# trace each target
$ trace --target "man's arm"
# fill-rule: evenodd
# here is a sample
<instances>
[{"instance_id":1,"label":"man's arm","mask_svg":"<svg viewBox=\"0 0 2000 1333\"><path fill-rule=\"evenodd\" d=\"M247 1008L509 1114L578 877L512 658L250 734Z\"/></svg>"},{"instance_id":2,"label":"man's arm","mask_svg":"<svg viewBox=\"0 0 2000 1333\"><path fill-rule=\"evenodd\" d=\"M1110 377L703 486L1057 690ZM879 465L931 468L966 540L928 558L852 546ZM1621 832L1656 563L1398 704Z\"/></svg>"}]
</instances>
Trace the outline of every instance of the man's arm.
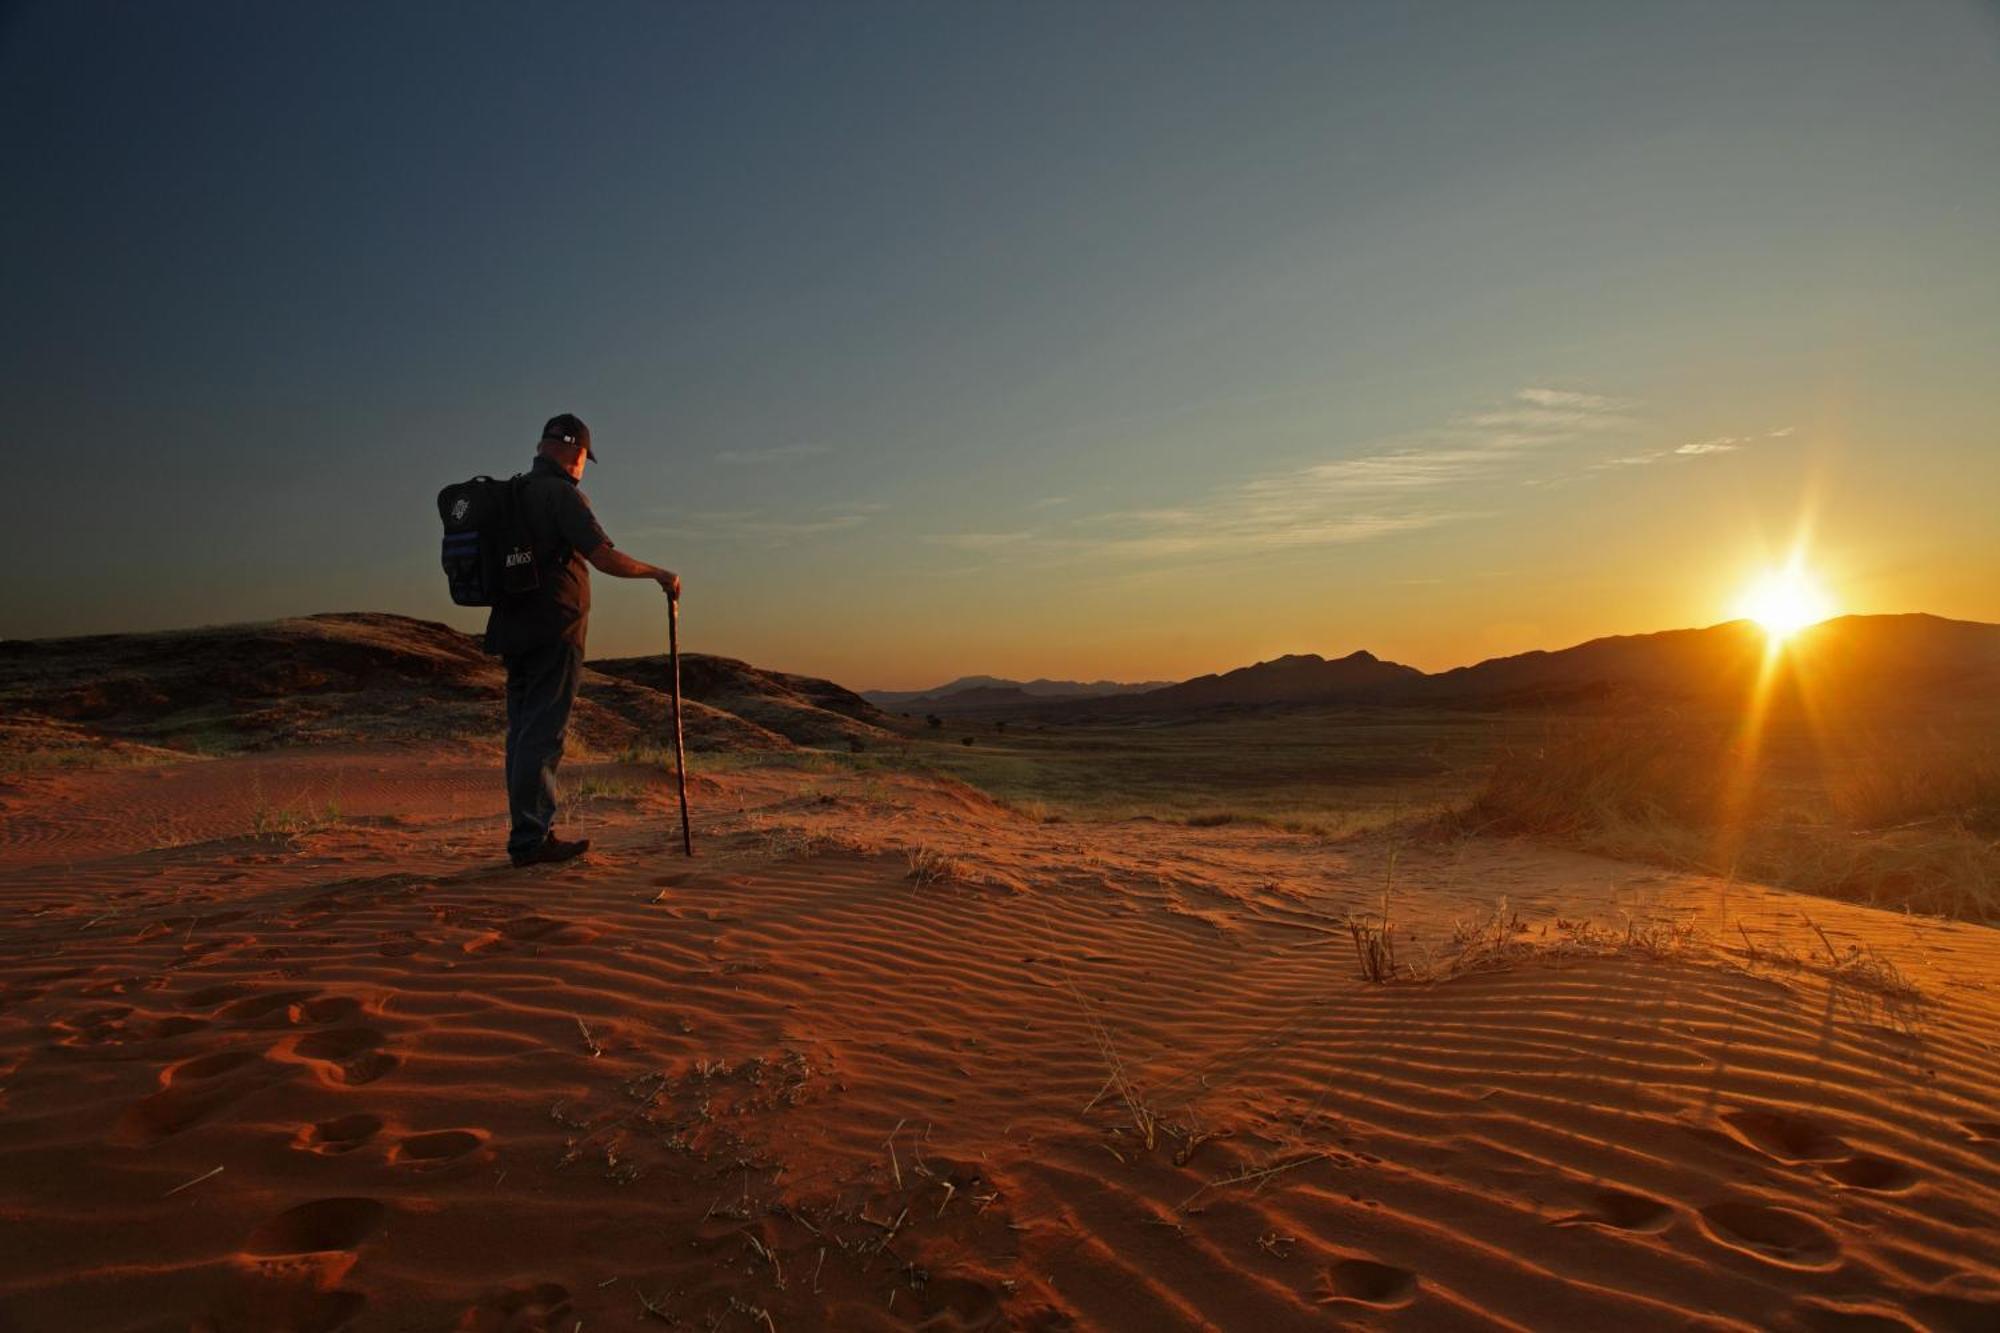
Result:
<instances>
[{"instance_id":1,"label":"man's arm","mask_svg":"<svg viewBox=\"0 0 2000 1333\"><path fill-rule=\"evenodd\" d=\"M680 577L671 571L633 558L616 549L607 541L602 541L585 557L594 568L610 576L633 579L651 579L659 583L671 598L679 599L681 591Z\"/></svg>"}]
</instances>

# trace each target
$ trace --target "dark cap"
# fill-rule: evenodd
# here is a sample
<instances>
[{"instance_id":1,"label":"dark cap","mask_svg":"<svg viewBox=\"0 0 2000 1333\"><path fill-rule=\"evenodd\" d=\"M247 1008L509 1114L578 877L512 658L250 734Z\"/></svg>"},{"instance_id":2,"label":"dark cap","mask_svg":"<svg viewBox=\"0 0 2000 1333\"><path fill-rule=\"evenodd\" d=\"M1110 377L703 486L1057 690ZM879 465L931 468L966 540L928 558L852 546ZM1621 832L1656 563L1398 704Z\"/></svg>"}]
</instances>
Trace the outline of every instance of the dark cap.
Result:
<instances>
[{"instance_id":1,"label":"dark cap","mask_svg":"<svg viewBox=\"0 0 2000 1333\"><path fill-rule=\"evenodd\" d=\"M589 458L594 462L597 457L592 449L589 429L582 420L573 414L565 413L551 418L543 428L541 439L545 441L559 441L566 444L581 444Z\"/></svg>"}]
</instances>

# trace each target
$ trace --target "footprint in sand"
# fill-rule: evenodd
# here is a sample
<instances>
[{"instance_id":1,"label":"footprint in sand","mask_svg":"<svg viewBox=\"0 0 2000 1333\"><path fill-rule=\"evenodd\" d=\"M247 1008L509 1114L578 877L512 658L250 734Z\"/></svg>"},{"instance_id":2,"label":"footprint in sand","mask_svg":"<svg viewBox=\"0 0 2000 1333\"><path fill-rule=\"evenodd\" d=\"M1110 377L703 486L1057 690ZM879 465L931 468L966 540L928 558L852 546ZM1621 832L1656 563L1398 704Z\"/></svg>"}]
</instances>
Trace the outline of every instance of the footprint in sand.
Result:
<instances>
[{"instance_id":1,"label":"footprint in sand","mask_svg":"<svg viewBox=\"0 0 2000 1333\"><path fill-rule=\"evenodd\" d=\"M293 1143L294 1148L326 1155L344 1154L364 1146L380 1132L384 1124L381 1118L372 1114L358 1113L314 1124L301 1130Z\"/></svg>"},{"instance_id":2,"label":"footprint in sand","mask_svg":"<svg viewBox=\"0 0 2000 1333\"><path fill-rule=\"evenodd\" d=\"M257 1227L242 1243L237 1260L267 1282L274 1279L284 1286L330 1293L356 1264L359 1247L385 1226L389 1210L380 1201L362 1197L339 1197L315 1200L286 1210Z\"/></svg>"},{"instance_id":3,"label":"footprint in sand","mask_svg":"<svg viewBox=\"0 0 2000 1333\"><path fill-rule=\"evenodd\" d=\"M465 1311L453 1327L453 1333L547 1333L569 1329L572 1311L568 1289L556 1283L540 1283L529 1286L509 1288L490 1294Z\"/></svg>"},{"instance_id":4,"label":"footprint in sand","mask_svg":"<svg viewBox=\"0 0 2000 1333\"><path fill-rule=\"evenodd\" d=\"M153 1094L128 1107L115 1126L113 1136L117 1142L148 1146L179 1133L208 1118L234 1098L226 1089L194 1088L169 1088Z\"/></svg>"},{"instance_id":5,"label":"footprint in sand","mask_svg":"<svg viewBox=\"0 0 2000 1333\"><path fill-rule=\"evenodd\" d=\"M958 1329L980 1329L1004 1326L1003 1314L1005 1299L1003 1290L989 1283L960 1278L933 1276L926 1284L920 1299L921 1307L928 1316L918 1327L938 1327Z\"/></svg>"},{"instance_id":6,"label":"footprint in sand","mask_svg":"<svg viewBox=\"0 0 2000 1333\"><path fill-rule=\"evenodd\" d=\"M459 1160L478 1151L485 1145L488 1136L482 1131L468 1130L446 1130L415 1135L402 1141L391 1154L391 1161L415 1168L437 1167Z\"/></svg>"},{"instance_id":7,"label":"footprint in sand","mask_svg":"<svg viewBox=\"0 0 2000 1333\"><path fill-rule=\"evenodd\" d=\"M1919 1178L1917 1172L1905 1163L1886 1158L1864 1154L1858 1154L1844 1160L1822 1164L1821 1170L1838 1182L1853 1188L1888 1193L1907 1191L1916 1185Z\"/></svg>"},{"instance_id":8,"label":"footprint in sand","mask_svg":"<svg viewBox=\"0 0 2000 1333\"><path fill-rule=\"evenodd\" d=\"M163 1040L184 1035L204 1029L208 1026L207 1020L185 1015L171 1015L158 1018L141 1020L132 1027L133 1034L143 1040Z\"/></svg>"},{"instance_id":9,"label":"footprint in sand","mask_svg":"<svg viewBox=\"0 0 2000 1333\"><path fill-rule=\"evenodd\" d=\"M1650 1234L1665 1230L1673 1219L1675 1210L1672 1205L1647 1196L1618 1190L1606 1189L1593 1192L1590 1198L1591 1207L1587 1210L1556 1219L1555 1225L1564 1226L1586 1225L1627 1232Z\"/></svg>"},{"instance_id":10,"label":"footprint in sand","mask_svg":"<svg viewBox=\"0 0 2000 1333\"><path fill-rule=\"evenodd\" d=\"M193 1058L168 1067L161 1074L163 1086L170 1087L185 1081L213 1079L262 1060L261 1053L245 1050L216 1052Z\"/></svg>"},{"instance_id":11,"label":"footprint in sand","mask_svg":"<svg viewBox=\"0 0 2000 1333\"><path fill-rule=\"evenodd\" d=\"M253 984L236 982L220 984L193 991L183 998L182 1005L186 1009L211 1010L224 1003L250 995L257 989Z\"/></svg>"},{"instance_id":12,"label":"footprint in sand","mask_svg":"<svg viewBox=\"0 0 2000 1333\"><path fill-rule=\"evenodd\" d=\"M126 1108L113 1130L114 1140L131 1144L151 1144L175 1135L211 1117L219 1110L269 1082L269 1070L258 1072L264 1062L262 1054L250 1051L218 1051L170 1065L160 1072L161 1089Z\"/></svg>"},{"instance_id":13,"label":"footprint in sand","mask_svg":"<svg viewBox=\"0 0 2000 1333\"><path fill-rule=\"evenodd\" d=\"M1721 1117L1734 1137L1767 1156L1788 1164L1829 1161L1847 1157L1851 1151L1844 1141L1816 1123L1804 1117L1763 1110L1734 1110L1723 1112Z\"/></svg>"},{"instance_id":14,"label":"footprint in sand","mask_svg":"<svg viewBox=\"0 0 2000 1333\"><path fill-rule=\"evenodd\" d=\"M325 1081L341 1085L356 1086L374 1082L396 1068L399 1062L396 1056L380 1049L387 1041L386 1035L371 1027L330 1028L305 1034L289 1042L289 1054L313 1066Z\"/></svg>"},{"instance_id":15,"label":"footprint in sand","mask_svg":"<svg viewBox=\"0 0 2000 1333\"><path fill-rule=\"evenodd\" d=\"M131 1006L95 1006L51 1021L50 1030L56 1034L56 1045L72 1048L122 1044L126 1035L127 1020L134 1011Z\"/></svg>"},{"instance_id":16,"label":"footprint in sand","mask_svg":"<svg viewBox=\"0 0 2000 1333\"><path fill-rule=\"evenodd\" d=\"M301 1020L312 1023L330 1023L347 1021L362 1013L362 1002L353 996L335 995L315 998L298 1005Z\"/></svg>"},{"instance_id":17,"label":"footprint in sand","mask_svg":"<svg viewBox=\"0 0 2000 1333\"><path fill-rule=\"evenodd\" d=\"M316 998L318 993L311 990L291 990L252 995L226 1004L218 1012L217 1017L223 1021L241 1025L254 1025L270 1019L274 1016L288 1024L297 1021L304 1016L302 1008L296 1017L292 1010Z\"/></svg>"},{"instance_id":18,"label":"footprint in sand","mask_svg":"<svg viewBox=\"0 0 2000 1333\"><path fill-rule=\"evenodd\" d=\"M495 930L489 931L466 943L463 948L466 953L499 952L529 948L546 944L580 944L595 938L597 932L563 920L530 915L501 922Z\"/></svg>"},{"instance_id":19,"label":"footprint in sand","mask_svg":"<svg viewBox=\"0 0 2000 1333\"><path fill-rule=\"evenodd\" d=\"M258 1226L242 1244L242 1253L256 1257L273 1257L355 1249L381 1229L387 1219L387 1207L375 1199L359 1197L319 1199L290 1208Z\"/></svg>"},{"instance_id":20,"label":"footprint in sand","mask_svg":"<svg viewBox=\"0 0 2000 1333\"><path fill-rule=\"evenodd\" d=\"M1320 1303L1350 1302L1378 1308L1397 1308L1408 1304L1414 1299L1419 1283L1417 1275L1409 1270L1369 1260L1356 1258L1337 1262L1325 1271L1323 1277L1328 1289Z\"/></svg>"},{"instance_id":21,"label":"footprint in sand","mask_svg":"<svg viewBox=\"0 0 2000 1333\"><path fill-rule=\"evenodd\" d=\"M1778 1266L1808 1270L1831 1269L1839 1263L1840 1247L1833 1235L1813 1219L1789 1210L1741 1201L1723 1201L1698 1210L1704 1231L1714 1242Z\"/></svg>"}]
</instances>

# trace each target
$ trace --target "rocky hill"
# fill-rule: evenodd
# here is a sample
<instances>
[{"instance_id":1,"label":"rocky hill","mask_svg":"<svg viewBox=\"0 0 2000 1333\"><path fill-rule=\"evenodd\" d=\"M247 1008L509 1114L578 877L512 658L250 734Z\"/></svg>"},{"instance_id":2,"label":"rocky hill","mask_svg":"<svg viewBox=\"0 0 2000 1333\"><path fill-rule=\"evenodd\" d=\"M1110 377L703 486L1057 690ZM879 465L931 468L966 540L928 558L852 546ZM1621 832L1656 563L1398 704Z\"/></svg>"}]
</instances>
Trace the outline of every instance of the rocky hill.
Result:
<instances>
[{"instance_id":1,"label":"rocky hill","mask_svg":"<svg viewBox=\"0 0 2000 1333\"><path fill-rule=\"evenodd\" d=\"M498 738L504 731L504 669L471 637L442 624L387 614L347 613L190 630L0 643L0 751L142 747L209 753L300 744L399 739ZM871 704L829 682L765 671L725 658L691 653L683 657L685 733L694 749L781 749L887 738L870 720L881 716ZM633 658L587 665L572 726L581 743L600 752L661 743L670 723L664 658Z\"/></svg>"}]
</instances>

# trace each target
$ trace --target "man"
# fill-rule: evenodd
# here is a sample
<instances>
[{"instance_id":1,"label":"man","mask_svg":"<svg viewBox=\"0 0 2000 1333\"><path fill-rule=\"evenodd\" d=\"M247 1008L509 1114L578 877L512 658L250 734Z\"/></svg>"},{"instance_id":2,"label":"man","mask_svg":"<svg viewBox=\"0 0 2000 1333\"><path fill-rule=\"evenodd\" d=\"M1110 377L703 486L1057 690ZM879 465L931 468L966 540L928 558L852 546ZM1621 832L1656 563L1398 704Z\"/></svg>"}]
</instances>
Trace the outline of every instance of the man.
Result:
<instances>
[{"instance_id":1,"label":"man","mask_svg":"<svg viewBox=\"0 0 2000 1333\"><path fill-rule=\"evenodd\" d=\"M589 565L614 577L653 579L673 599L680 595L680 579L673 572L623 555L606 537L578 485L588 462L596 460L587 426L567 412L548 420L532 467L520 489L521 516L532 538L538 586L529 592L508 595L492 606L484 648L502 657L507 671L506 781L512 817L508 851L515 867L564 861L587 851L588 839L564 840L553 835L556 808L555 777L582 668L590 602Z\"/></svg>"}]
</instances>

